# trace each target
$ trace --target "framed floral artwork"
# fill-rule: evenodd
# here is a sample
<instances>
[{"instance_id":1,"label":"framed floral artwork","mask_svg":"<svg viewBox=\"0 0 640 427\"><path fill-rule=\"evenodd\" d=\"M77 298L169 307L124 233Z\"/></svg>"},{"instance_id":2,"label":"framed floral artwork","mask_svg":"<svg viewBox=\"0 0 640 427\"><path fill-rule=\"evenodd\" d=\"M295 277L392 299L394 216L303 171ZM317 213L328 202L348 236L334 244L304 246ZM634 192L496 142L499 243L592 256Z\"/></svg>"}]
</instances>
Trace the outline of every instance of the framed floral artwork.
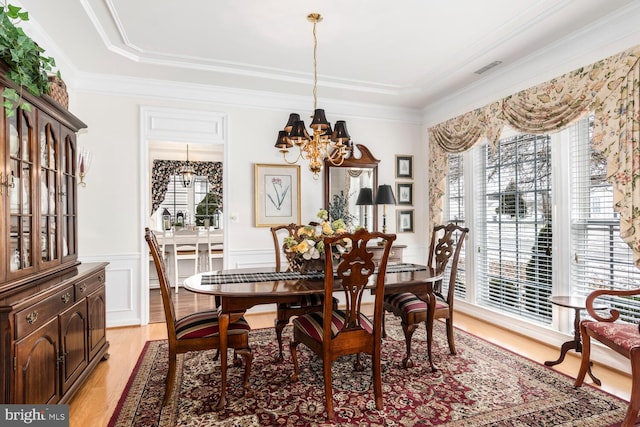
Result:
<instances>
[{"instance_id":1,"label":"framed floral artwork","mask_svg":"<svg viewBox=\"0 0 640 427\"><path fill-rule=\"evenodd\" d=\"M397 232L400 233L410 232L414 232L414 209L408 210L396 210L397 220Z\"/></svg>"},{"instance_id":2,"label":"framed floral artwork","mask_svg":"<svg viewBox=\"0 0 640 427\"><path fill-rule=\"evenodd\" d=\"M300 184L300 165L255 164L254 174L255 178L255 227L265 227L293 223L299 224L301 215Z\"/></svg>"},{"instance_id":3,"label":"framed floral artwork","mask_svg":"<svg viewBox=\"0 0 640 427\"><path fill-rule=\"evenodd\" d=\"M413 206L413 183L396 182L397 189L396 193L397 197L397 205L404 205Z\"/></svg>"},{"instance_id":4,"label":"framed floral artwork","mask_svg":"<svg viewBox=\"0 0 640 427\"><path fill-rule=\"evenodd\" d=\"M409 155L396 155L396 178L406 178L413 179L413 156Z\"/></svg>"}]
</instances>

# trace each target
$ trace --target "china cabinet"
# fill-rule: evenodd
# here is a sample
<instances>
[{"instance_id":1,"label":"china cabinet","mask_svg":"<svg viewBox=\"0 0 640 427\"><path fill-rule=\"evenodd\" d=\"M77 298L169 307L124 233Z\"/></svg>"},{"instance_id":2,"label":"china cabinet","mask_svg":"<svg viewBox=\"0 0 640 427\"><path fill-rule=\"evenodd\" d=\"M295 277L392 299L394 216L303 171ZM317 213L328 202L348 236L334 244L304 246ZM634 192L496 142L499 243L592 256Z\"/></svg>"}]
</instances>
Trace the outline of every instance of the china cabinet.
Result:
<instances>
[{"instance_id":1,"label":"china cabinet","mask_svg":"<svg viewBox=\"0 0 640 427\"><path fill-rule=\"evenodd\" d=\"M80 264L78 260L77 223L76 132L87 126L48 96L34 97L23 90L23 96L31 105L30 110L16 110L12 116L0 115L0 202L0 403L50 404L67 402L99 361L108 358L106 334L105 263ZM5 76L6 68L0 63L0 91L14 86Z\"/></svg>"}]
</instances>

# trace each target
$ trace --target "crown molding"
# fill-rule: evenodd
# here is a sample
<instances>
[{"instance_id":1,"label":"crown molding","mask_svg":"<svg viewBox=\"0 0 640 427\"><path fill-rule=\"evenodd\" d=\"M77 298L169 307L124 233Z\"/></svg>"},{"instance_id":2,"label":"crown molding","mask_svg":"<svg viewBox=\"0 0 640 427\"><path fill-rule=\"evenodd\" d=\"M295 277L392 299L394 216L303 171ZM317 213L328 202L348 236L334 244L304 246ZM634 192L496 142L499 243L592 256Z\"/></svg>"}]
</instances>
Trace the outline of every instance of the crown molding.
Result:
<instances>
[{"instance_id":1,"label":"crown molding","mask_svg":"<svg viewBox=\"0 0 640 427\"><path fill-rule=\"evenodd\" d=\"M179 82L78 72L75 76L73 87L77 92L91 93L109 96L131 96L143 98L160 99L173 102L186 101L214 105L221 105L289 112L310 110L313 100L311 96L288 95L279 93ZM348 118L359 118L401 122L421 125L421 111L417 109L384 105L359 103L323 98L322 105L333 114Z\"/></svg>"}]
</instances>

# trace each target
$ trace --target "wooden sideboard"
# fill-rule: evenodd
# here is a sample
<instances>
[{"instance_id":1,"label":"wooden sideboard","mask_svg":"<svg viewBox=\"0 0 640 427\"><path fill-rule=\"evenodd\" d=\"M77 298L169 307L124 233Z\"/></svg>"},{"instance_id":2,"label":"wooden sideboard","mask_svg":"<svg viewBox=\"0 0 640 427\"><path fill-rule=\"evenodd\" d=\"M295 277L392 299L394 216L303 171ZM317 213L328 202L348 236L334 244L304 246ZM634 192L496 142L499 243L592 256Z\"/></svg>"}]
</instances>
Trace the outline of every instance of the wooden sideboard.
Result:
<instances>
[{"instance_id":1,"label":"wooden sideboard","mask_svg":"<svg viewBox=\"0 0 640 427\"><path fill-rule=\"evenodd\" d=\"M31 404L50 404L67 402L100 360L108 358L106 332L105 263L84 263L68 270L47 278L26 288L11 290L0 293L0 351L2 355L0 399L0 403Z\"/></svg>"}]
</instances>

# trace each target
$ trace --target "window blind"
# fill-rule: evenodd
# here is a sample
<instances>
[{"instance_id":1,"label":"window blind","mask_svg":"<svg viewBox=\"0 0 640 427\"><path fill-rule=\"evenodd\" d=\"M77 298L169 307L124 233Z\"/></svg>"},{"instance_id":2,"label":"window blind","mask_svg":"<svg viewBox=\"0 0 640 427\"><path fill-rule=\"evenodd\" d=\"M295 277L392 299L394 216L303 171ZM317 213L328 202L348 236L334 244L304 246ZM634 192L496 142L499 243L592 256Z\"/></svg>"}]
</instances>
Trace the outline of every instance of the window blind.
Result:
<instances>
[{"instance_id":1,"label":"window blind","mask_svg":"<svg viewBox=\"0 0 640 427\"><path fill-rule=\"evenodd\" d=\"M464 159L461 153L449 154L448 159L448 164L447 187L446 194L448 195L445 216L448 220L443 222L451 222L461 226L465 226L465 207L464 198L465 194L464 181ZM459 255L455 289L454 293L457 298L466 298L465 263L465 243ZM450 276L450 264L447 269L445 278ZM447 291L448 283L443 291Z\"/></svg>"},{"instance_id":2,"label":"window blind","mask_svg":"<svg viewBox=\"0 0 640 427\"><path fill-rule=\"evenodd\" d=\"M573 262L571 268L571 278L572 294L585 296L595 289L626 289L638 287L640 283L640 270L634 266L632 252L629 247L619 236L619 217L613 208L613 187L606 179L606 157L591 148L591 138L593 131L593 116L580 121L570 128L570 137L572 146L571 167L572 186L571 197L571 234ZM621 319L632 322L638 322L640 310L640 302L638 297L617 298L607 297L599 300L620 311Z\"/></svg>"},{"instance_id":3,"label":"window blind","mask_svg":"<svg viewBox=\"0 0 640 427\"><path fill-rule=\"evenodd\" d=\"M206 176L195 176L192 187L184 187L181 175L177 175L172 175L169 182L167 191L158 211L162 212L165 208L172 214L174 222L178 212L182 212L186 221L196 221L198 218L196 212L198 204L204 200L210 190L210 184Z\"/></svg>"},{"instance_id":4,"label":"window blind","mask_svg":"<svg viewBox=\"0 0 640 427\"><path fill-rule=\"evenodd\" d=\"M476 193L475 220L476 240L478 245L477 276L477 304L510 313L544 324L549 324L551 320L551 308L548 298L551 294L552 278L551 153L549 135L517 135L500 141L494 153L485 146L479 148L482 152L476 165L476 181L479 187Z\"/></svg>"}]
</instances>

